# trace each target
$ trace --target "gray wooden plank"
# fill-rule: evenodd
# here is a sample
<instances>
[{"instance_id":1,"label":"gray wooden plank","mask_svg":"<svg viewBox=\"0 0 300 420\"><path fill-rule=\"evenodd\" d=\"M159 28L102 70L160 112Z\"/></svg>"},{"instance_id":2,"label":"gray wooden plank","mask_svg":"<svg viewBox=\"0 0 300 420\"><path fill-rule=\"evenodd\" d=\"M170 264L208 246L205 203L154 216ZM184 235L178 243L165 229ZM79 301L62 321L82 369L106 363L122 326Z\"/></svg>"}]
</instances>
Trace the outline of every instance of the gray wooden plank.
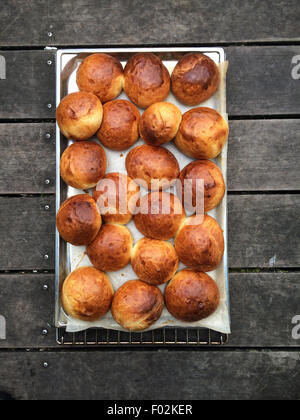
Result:
<instances>
[{"instance_id":1,"label":"gray wooden plank","mask_svg":"<svg viewBox=\"0 0 300 420\"><path fill-rule=\"evenodd\" d=\"M300 195L253 195L229 196L229 267L300 267L300 246L299 242L300 230L299 212L300 208ZM0 271L11 270L54 269L54 253L55 209L54 196L47 197L22 197L18 198L0 197L0 235L3 240L3 245L0 256ZM45 212L45 205L50 205L50 210ZM48 259L44 260L44 255L48 255Z\"/></svg>"},{"instance_id":2,"label":"gray wooden plank","mask_svg":"<svg viewBox=\"0 0 300 420\"><path fill-rule=\"evenodd\" d=\"M300 245L299 241L300 233L300 220L299 216L300 206L300 195L254 195L230 196L228 205L229 217L229 267L299 267L300 261Z\"/></svg>"},{"instance_id":3,"label":"gray wooden plank","mask_svg":"<svg viewBox=\"0 0 300 420\"><path fill-rule=\"evenodd\" d=\"M245 351L219 352L151 352L77 352L71 354L67 352L51 353L0 353L0 388L9 392L17 399L44 400L137 400L218 400L237 400L241 399L254 400L268 399L273 400L291 400L300 398L300 354L292 352ZM44 361L49 365L48 369L43 368Z\"/></svg>"},{"instance_id":4,"label":"gray wooden plank","mask_svg":"<svg viewBox=\"0 0 300 420\"><path fill-rule=\"evenodd\" d=\"M300 98L299 79L292 78L292 73L297 64L292 64L293 57L300 56L300 46L287 46L283 47L234 47L226 49L230 65L228 76L228 111L231 117L238 116L269 115L300 115ZM47 61L54 61L54 53L47 51L0 51L0 55L6 57L7 75L7 80L0 80L0 119L35 118L40 119L55 118L55 72L54 65L48 66ZM51 109L47 108L49 104L53 105Z\"/></svg>"},{"instance_id":5,"label":"gray wooden plank","mask_svg":"<svg viewBox=\"0 0 300 420\"><path fill-rule=\"evenodd\" d=\"M22 0L2 0L3 8L0 19L0 34L1 44L6 46L69 45L146 44L192 43L213 44L220 42L267 42L300 40L298 20L299 16L299 4L297 0L240 1L236 0L226 3L221 0L215 0L208 2L200 2L196 0L153 0L145 8L143 0L83 0L79 1L67 0L41 0L37 2L29 2Z\"/></svg>"},{"instance_id":6,"label":"gray wooden plank","mask_svg":"<svg viewBox=\"0 0 300 420\"><path fill-rule=\"evenodd\" d=\"M248 121L230 121L230 133L228 157L228 187L229 191L268 191L299 190L300 186L299 156L300 154L300 120L258 120Z\"/></svg>"},{"instance_id":7,"label":"gray wooden plank","mask_svg":"<svg viewBox=\"0 0 300 420\"><path fill-rule=\"evenodd\" d=\"M46 196L42 197L0 197L0 235L2 242L0 257L0 271L9 270L17 271L15 270L53 269L55 260L54 254L55 240L55 196ZM44 209L47 204L51 208L48 210Z\"/></svg>"},{"instance_id":8,"label":"gray wooden plank","mask_svg":"<svg viewBox=\"0 0 300 420\"><path fill-rule=\"evenodd\" d=\"M0 165L0 194L39 193L55 193L55 169L56 165L55 156L55 124L28 124L2 124L0 127L0 146L1 150ZM50 183L45 183L48 179ZM50 133L50 138L47 137Z\"/></svg>"},{"instance_id":9,"label":"gray wooden plank","mask_svg":"<svg viewBox=\"0 0 300 420\"><path fill-rule=\"evenodd\" d=\"M227 89L228 105L229 114L233 116L240 115L265 115L272 114L277 115L296 114L300 115L300 91L299 87L300 83L300 70L293 61L295 58L300 56L300 46L285 46L283 47L254 47L248 48L242 47L226 49L228 59L230 64Z\"/></svg>"},{"instance_id":10,"label":"gray wooden plank","mask_svg":"<svg viewBox=\"0 0 300 420\"><path fill-rule=\"evenodd\" d=\"M52 118L55 114L55 69L54 61L55 57L53 52L45 51L0 51L0 55L5 58L6 66L6 79L0 79L0 119L34 118L45 119ZM52 61L52 65L47 64L49 60ZM51 108L47 107L51 104Z\"/></svg>"},{"instance_id":11,"label":"gray wooden plank","mask_svg":"<svg viewBox=\"0 0 300 420\"><path fill-rule=\"evenodd\" d=\"M229 143L228 166L228 191L279 191L300 190L300 173L298 167L298 157L300 153L300 120L241 120L230 122L231 133ZM0 194L37 193L55 193L55 124L27 124L1 124L0 129L0 145L2 152L0 159ZM45 137L46 133L52 134L50 140ZM50 180L50 184L45 183L46 178Z\"/></svg>"},{"instance_id":12,"label":"gray wooden plank","mask_svg":"<svg viewBox=\"0 0 300 420\"><path fill-rule=\"evenodd\" d=\"M292 322L294 317L300 314L299 306L300 292L300 273L230 273L230 292L232 324L232 334L229 340L228 346L247 347L300 347L300 339L295 339L292 334L295 326Z\"/></svg>"},{"instance_id":13,"label":"gray wooden plank","mask_svg":"<svg viewBox=\"0 0 300 420\"><path fill-rule=\"evenodd\" d=\"M293 338L292 332L295 326L292 321L295 316L299 315L300 283L300 273L231 273L230 279L231 314L232 318L232 332L227 347L252 347L256 348L265 347L300 347L300 339ZM44 274L25 274L21 275L4 274L0 276L0 315L5 317L7 325L6 340L0 340L0 349L23 348L58 348L55 339L55 331L53 327L54 309L54 275ZM49 333L45 336L41 333L45 328ZM44 284L48 286L47 290L43 289Z\"/></svg>"},{"instance_id":14,"label":"gray wooden plank","mask_svg":"<svg viewBox=\"0 0 300 420\"><path fill-rule=\"evenodd\" d=\"M50 274L26 274L10 275L0 274L0 316L4 317L6 321L6 340L0 340L0 348L42 348L55 346L55 332L53 327L54 311L54 276ZM47 330L47 334L43 334L43 330Z\"/></svg>"}]
</instances>

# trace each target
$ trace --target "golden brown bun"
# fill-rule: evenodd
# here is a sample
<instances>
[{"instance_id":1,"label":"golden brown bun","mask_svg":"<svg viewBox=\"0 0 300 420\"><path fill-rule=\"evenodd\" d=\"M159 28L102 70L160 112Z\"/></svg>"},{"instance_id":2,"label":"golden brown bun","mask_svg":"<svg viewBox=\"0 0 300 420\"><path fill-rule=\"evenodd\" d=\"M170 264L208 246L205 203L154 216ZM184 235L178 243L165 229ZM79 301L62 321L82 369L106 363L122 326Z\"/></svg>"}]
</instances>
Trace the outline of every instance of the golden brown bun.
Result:
<instances>
[{"instance_id":1,"label":"golden brown bun","mask_svg":"<svg viewBox=\"0 0 300 420\"><path fill-rule=\"evenodd\" d=\"M63 203L60 208L56 218L57 228L62 238L73 245L78 246L89 245L96 237L101 227L102 222L101 217L95 202L88 194L81 194L70 198Z\"/></svg>"},{"instance_id":2,"label":"golden brown bun","mask_svg":"<svg viewBox=\"0 0 300 420\"><path fill-rule=\"evenodd\" d=\"M92 267L83 267L74 271L68 276L63 285L62 292L62 301L65 312L70 316L85 321L94 321L103 317L110 309L114 293L112 285L108 276L104 273Z\"/></svg>"},{"instance_id":3,"label":"golden brown bun","mask_svg":"<svg viewBox=\"0 0 300 420\"><path fill-rule=\"evenodd\" d=\"M125 226L110 224L104 224L100 230L96 238L87 248L87 254L92 264L98 269L104 271L117 271L128 265L130 261L133 243L133 239L130 231Z\"/></svg>"},{"instance_id":4,"label":"golden brown bun","mask_svg":"<svg viewBox=\"0 0 300 420\"><path fill-rule=\"evenodd\" d=\"M217 207L224 197L225 191L225 185L222 173L218 166L208 160L199 160L191 163L182 170L179 178L181 182L180 184L183 200L181 201L187 205L186 209L190 210L197 205L197 180L204 180L204 212L208 212ZM191 184L187 181L190 180ZM191 189L189 188L190 184Z\"/></svg>"},{"instance_id":5,"label":"golden brown bun","mask_svg":"<svg viewBox=\"0 0 300 420\"><path fill-rule=\"evenodd\" d=\"M164 300L161 291L156 287L143 282L139 280L134 280L126 283L118 289L114 297L111 310L115 321L125 329L131 331L141 331L147 329L159 319L162 313L164 306Z\"/></svg>"},{"instance_id":6,"label":"golden brown bun","mask_svg":"<svg viewBox=\"0 0 300 420\"><path fill-rule=\"evenodd\" d=\"M140 115L138 108L127 100L115 100L105 104L103 108L103 121L97 135L102 144L108 148L117 151L125 150L132 146L138 139L139 135L138 129L139 125Z\"/></svg>"},{"instance_id":7,"label":"golden brown bun","mask_svg":"<svg viewBox=\"0 0 300 420\"><path fill-rule=\"evenodd\" d=\"M124 78L122 64L115 58L106 54L94 54L87 57L81 64L77 73L77 84L80 90L93 93L104 103L115 99L121 92L123 88Z\"/></svg>"},{"instance_id":8,"label":"golden brown bun","mask_svg":"<svg viewBox=\"0 0 300 420\"><path fill-rule=\"evenodd\" d=\"M93 192L93 197L96 202L103 219L107 223L115 223L124 225L130 222L140 195L140 189L136 183L129 177L123 174L117 173L109 173L102 178Z\"/></svg>"},{"instance_id":9,"label":"golden brown bun","mask_svg":"<svg viewBox=\"0 0 300 420\"><path fill-rule=\"evenodd\" d=\"M146 108L155 103L160 102L165 100L169 94L170 90L170 76L168 71L159 57L151 53L139 53L130 58L125 68L124 75L124 90L129 98L137 105L142 108Z\"/></svg>"},{"instance_id":10,"label":"golden brown bun","mask_svg":"<svg viewBox=\"0 0 300 420\"><path fill-rule=\"evenodd\" d=\"M137 209L137 213L134 218L134 221L137 228L144 236L154 239L163 240L168 240L175 236L185 219L185 212L178 198L171 194L164 192L153 192L141 198L139 204L139 209Z\"/></svg>"},{"instance_id":11,"label":"golden brown bun","mask_svg":"<svg viewBox=\"0 0 300 420\"><path fill-rule=\"evenodd\" d=\"M185 113L175 140L176 145L182 152L191 157L197 159L211 159L216 157L219 155L228 139L229 133L229 129L228 124L222 116L216 111L210 108L199 107L191 110Z\"/></svg>"},{"instance_id":12,"label":"golden brown bun","mask_svg":"<svg viewBox=\"0 0 300 420\"><path fill-rule=\"evenodd\" d=\"M99 99L93 94L85 92L77 92L69 95L62 99L57 109L56 114L57 122L62 133L66 138L78 141L87 140L91 137L94 136L99 129L102 121L103 113L103 108Z\"/></svg>"},{"instance_id":13,"label":"golden brown bun","mask_svg":"<svg viewBox=\"0 0 300 420\"><path fill-rule=\"evenodd\" d=\"M62 155L60 163L60 168L61 176L68 185L75 188L84 190L94 188L100 179L105 175L107 163L106 155L104 149L97 144L89 141L84 141L80 142L77 142L68 147Z\"/></svg>"},{"instance_id":14,"label":"golden brown bun","mask_svg":"<svg viewBox=\"0 0 300 420\"><path fill-rule=\"evenodd\" d=\"M220 302L220 294L219 289L215 281L208 275L202 272L199 272L187 270L182 270L174 277L165 290L165 300L168 311L176 318L182 321L189 322L194 322L199 321L208 317L214 313L218 307Z\"/></svg>"},{"instance_id":15,"label":"golden brown bun","mask_svg":"<svg viewBox=\"0 0 300 420\"><path fill-rule=\"evenodd\" d=\"M126 168L129 176L142 186L146 183L149 190L156 191L169 188L179 176L180 172L180 168L176 158L171 152L164 148L160 147L155 147L147 145L142 145L131 150L126 157Z\"/></svg>"},{"instance_id":16,"label":"golden brown bun","mask_svg":"<svg viewBox=\"0 0 300 420\"><path fill-rule=\"evenodd\" d=\"M158 286L167 282L174 276L178 268L179 260L173 245L168 242L144 238L137 243L133 249L131 261L133 269L139 278L140 279L152 285Z\"/></svg>"},{"instance_id":17,"label":"golden brown bun","mask_svg":"<svg viewBox=\"0 0 300 420\"><path fill-rule=\"evenodd\" d=\"M204 215L203 223L199 224L199 218L202 219L202 216L193 216L187 219L179 231L175 239L175 248L181 262L187 266L198 271L209 272L215 270L220 264L222 260L224 252L224 241L223 232L217 221L213 218L207 215Z\"/></svg>"},{"instance_id":18,"label":"golden brown bun","mask_svg":"<svg viewBox=\"0 0 300 420\"><path fill-rule=\"evenodd\" d=\"M148 144L154 146L159 146L175 138L179 128L182 118L181 112L177 106L167 102L160 102L152 105L144 112L140 120L139 129L141 138Z\"/></svg>"},{"instance_id":19,"label":"golden brown bun","mask_svg":"<svg viewBox=\"0 0 300 420\"><path fill-rule=\"evenodd\" d=\"M191 53L186 55L179 61L174 70L172 76L172 90L177 99L186 105L193 106L197 105L209 99L217 90L220 83L220 75L219 70L214 61L204 54L196 53Z\"/></svg>"}]
</instances>

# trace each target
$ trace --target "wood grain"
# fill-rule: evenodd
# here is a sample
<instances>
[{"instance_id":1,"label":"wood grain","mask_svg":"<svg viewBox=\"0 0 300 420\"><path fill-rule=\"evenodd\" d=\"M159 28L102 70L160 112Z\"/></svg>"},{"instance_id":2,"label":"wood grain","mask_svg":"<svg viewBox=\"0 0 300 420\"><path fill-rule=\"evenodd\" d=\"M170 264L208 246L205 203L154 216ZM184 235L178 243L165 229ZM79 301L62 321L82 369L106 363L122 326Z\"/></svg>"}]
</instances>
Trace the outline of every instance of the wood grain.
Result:
<instances>
[{"instance_id":1,"label":"wood grain","mask_svg":"<svg viewBox=\"0 0 300 420\"><path fill-rule=\"evenodd\" d=\"M298 239L300 235L300 222L299 218L300 204L300 195L257 195L229 196L229 267L300 267L300 245ZM0 197L0 235L3 241L2 251L0 255L0 271L9 270L54 269L55 200L53 195L48 197L22 197L18 198ZM45 204L50 205L50 211L45 211ZM48 255L48 259L44 260L44 255Z\"/></svg>"},{"instance_id":2,"label":"wood grain","mask_svg":"<svg viewBox=\"0 0 300 420\"><path fill-rule=\"evenodd\" d=\"M293 58L300 55L300 46L286 46L282 47L254 47L248 48L242 47L226 49L228 59L230 64L227 87L228 95L228 113L233 116L242 115L271 115L300 114L300 97L299 80L292 77L293 69L297 66L292 63Z\"/></svg>"},{"instance_id":3,"label":"wood grain","mask_svg":"<svg viewBox=\"0 0 300 420\"><path fill-rule=\"evenodd\" d=\"M299 241L300 233L300 220L299 216L300 206L300 195L285 195L253 195L233 196L229 197L228 211L229 215L229 267L299 267L300 261L300 245Z\"/></svg>"},{"instance_id":4,"label":"wood grain","mask_svg":"<svg viewBox=\"0 0 300 420\"><path fill-rule=\"evenodd\" d=\"M292 64L293 57L300 55L300 46L272 47L239 47L225 48L230 65L228 76L228 90L227 99L229 116L234 117L238 116L271 115L300 115L300 97L299 80L293 79L292 72L296 64ZM42 119L55 118L55 72L54 65L48 66L49 59L54 62L54 53L47 51L0 51L6 59L7 67L7 80L0 80L0 119ZM52 104L52 108L48 109L48 103Z\"/></svg>"},{"instance_id":5,"label":"wood grain","mask_svg":"<svg viewBox=\"0 0 300 420\"><path fill-rule=\"evenodd\" d=\"M0 128L0 146L1 150L0 165L0 194L39 193L55 193L55 169L56 165L55 152L55 124L28 124L2 124ZM45 137L50 133L50 138ZM45 183L48 179L50 183Z\"/></svg>"},{"instance_id":6,"label":"wood grain","mask_svg":"<svg viewBox=\"0 0 300 420\"><path fill-rule=\"evenodd\" d=\"M292 331L295 326L291 321L299 313L300 283L300 273L232 273L230 276L230 292L232 324L232 334L229 341L228 346L233 347L300 347L300 339L296 340L292 338Z\"/></svg>"},{"instance_id":7,"label":"wood grain","mask_svg":"<svg viewBox=\"0 0 300 420\"><path fill-rule=\"evenodd\" d=\"M300 39L298 18L299 12L299 4L297 0L240 1L236 0L226 3L221 0L215 0L208 2L200 2L196 0L153 0L145 7L144 0L83 0L79 1L67 0L41 0L37 2L25 2L21 0L2 0L3 8L0 19L0 34L1 44L7 46L84 45L101 45L166 44L180 44L185 43L200 44L209 44L243 42L257 42L296 41Z\"/></svg>"},{"instance_id":8,"label":"wood grain","mask_svg":"<svg viewBox=\"0 0 300 420\"><path fill-rule=\"evenodd\" d=\"M299 278L300 274L296 273L235 273L230 275L231 314L232 318L232 332L227 347L300 347L300 340L293 339L292 332L294 326L291 321L299 312L300 286ZM21 275L3 274L0 278L0 314L6 318L7 326L7 333L6 340L0 340L0 348L4 349L19 348L58 348L55 339L55 331L53 327L54 309L54 275L40 274L25 274ZM45 336L41 333L45 328L49 333ZM190 329L190 337L193 338L193 331ZM44 284L48 286L48 290L43 289ZM166 335L174 338L174 333Z\"/></svg>"},{"instance_id":9,"label":"wood grain","mask_svg":"<svg viewBox=\"0 0 300 420\"><path fill-rule=\"evenodd\" d=\"M241 120L230 122L231 133L229 143L228 166L228 191L295 191L300 189L300 172L298 168L298 157L300 153L300 120ZM0 145L2 152L0 159L0 194L55 193L55 124L27 124L2 124L0 132ZM46 133L52 134L50 140L45 137ZM46 178L50 180L50 184L45 183Z\"/></svg>"},{"instance_id":10,"label":"wood grain","mask_svg":"<svg viewBox=\"0 0 300 420\"><path fill-rule=\"evenodd\" d=\"M42 348L55 346L55 332L53 327L54 311L54 276L49 274L21 274L15 275L1 274L0 279L0 315L4 316L6 320L6 340L0 340L0 348ZM47 330L47 335L43 335L43 330ZM47 291L43 288L47 285Z\"/></svg>"},{"instance_id":11,"label":"wood grain","mask_svg":"<svg viewBox=\"0 0 300 420\"><path fill-rule=\"evenodd\" d=\"M229 191L276 191L300 190L299 156L300 154L300 120L261 120L245 121L230 121L230 131L228 158L228 187Z\"/></svg>"},{"instance_id":12,"label":"wood grain","mask_svg":"<svg viewBox=\"0 0 300 420\"><path fill-rule=\"evenodd\" d=\"M0 271L9 270L17 271L24 270L54 269L55 225L55 196L47 197L0 197L0 236L2 240L0 259ZM48 211L44 210L46 205L51 206ZM44 258L47 254L47 259Z\"/></svg>"},{"instance_id":13,"label":"wood grain","mask_svg":"<svg viewBox=\"0 0 300 420\"><path fill-rule=\"evenodd\" d=\"M165 352L147 352L82 352L38 353L8 353L4 352L0 354L0 387L18 399L59 400L159 400L222 400L255 399L286 400L299 399L300 363L300 353L275 351L247 352L238 351L226 352ZM44 361L48 363L48 369L43 368ZM100 408L99 413L105 415Z\"/></svg>"},{"instance_id":14,"label":"wood grain","mask_svg":"<svg viewBox=\"0 0 300 420\"><path fill-rule=\"evenodd\" d=\"M53 52L43 51L0 51L0 55L4 57L6 61L6 80L0 80L0 119L25 119L32 118L45 119L52 118L55 114L55 56ZM48 65L48 60L52 61L52 66ZM50 103L52 107L49 110L48 106Z\"/></svg>"}]
</instances>

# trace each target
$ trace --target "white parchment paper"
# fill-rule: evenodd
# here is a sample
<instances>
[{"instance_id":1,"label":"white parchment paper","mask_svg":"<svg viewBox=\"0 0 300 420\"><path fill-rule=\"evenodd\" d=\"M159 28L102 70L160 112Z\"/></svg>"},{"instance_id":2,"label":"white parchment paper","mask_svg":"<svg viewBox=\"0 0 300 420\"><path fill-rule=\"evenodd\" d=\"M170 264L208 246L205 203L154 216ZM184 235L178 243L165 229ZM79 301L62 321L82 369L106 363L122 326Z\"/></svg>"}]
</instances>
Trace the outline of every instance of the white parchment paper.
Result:
<instances>
[{"instance_id":1,"label":"white parchment paper","mask_svg":"<svg viewBox=\"0 0 300 420\"><path fill-rule=\"evenodd\" d=\"M165 308L161 317L150 329L151 330L169 326L172 327L205 327L226 334L230 334L230 320L228 296L226 287L227 251L227 244L225 244L225 256L220 266L215 271L208 273L217 283L219 287L221 295L221 299L220 304L216 312L211 316L199 322L189 323L181 322L170 315L166 308ZM67 325L67 332L76 332L88 329L88 328L97 327L121 331L125 331L115 322L110 312L101 319L95 322L84 322L67 316L61 307L61 318ZM219 63L221 78L221 83L218 92L210 100L200 105L213 108L220 112L227 120L226 107L226 75L228 63ZM118 172L126 174L125 161L128 151L122 152L116 152L105 148L107 156L108 164L107 173L112 172ZM75 247L68 244L68 253L71 263L71 271L84 266L90 266L91 264L85 252L85 247ZM111 280L114 289L116 290L128 280L132 280L137 278L130 264L120 271L107 273ZM218 208L208 213L218 221L223 230L226 230L226 218L227 198L226 196ZM194 160L183 154L178 150L173 142L163 145L174 154L178 161L181 169ZM213 161L219 166L227 184L227 144L221 154L221 155ZM132 220L127 226L130 230L133 236L135 243L144 236L137 230ZM171 102L178 106L183 113L192 108L183 105L177 101L171 92L166 101ZM72 74L69 80L69 94L78 90L76 83L76 69ZM165 63L171 74L176 64L174 60ZM68 194L69 197L83 192L69 187ZM132 148L144 144L141 138ZM119 99L128 99L123 91ZM166 285L163 285L159 287L163 293ZM148 194L147 190L141 190L142 195ZM184 264L180 264L179 270L185 268ZM212 53L211 59L216 59ZM174 245L174 239L169 241ZM94 141L98 141L95 137Z\"/></svg>"}]
</instances>

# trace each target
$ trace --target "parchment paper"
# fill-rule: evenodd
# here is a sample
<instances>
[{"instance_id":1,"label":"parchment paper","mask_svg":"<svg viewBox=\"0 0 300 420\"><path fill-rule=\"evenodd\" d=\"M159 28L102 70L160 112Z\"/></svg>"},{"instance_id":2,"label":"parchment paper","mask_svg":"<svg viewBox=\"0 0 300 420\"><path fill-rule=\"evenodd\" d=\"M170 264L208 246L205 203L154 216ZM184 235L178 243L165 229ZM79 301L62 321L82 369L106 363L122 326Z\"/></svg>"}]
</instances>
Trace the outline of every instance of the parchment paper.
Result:
<instances>
[{"instance_id":1,"label":"parchment paper","mask_svg":"<svg viewBox=\"0 0 300 420\"><path fill-rule=\"evenodd\" d=\"M221 264L216 271L208 273L217 283L219 287L221 295L221 299L220 304L216 312L211 316L199 322L189 323L185 323L178 320L171 316L165 307L161 317L149 330L170 326L171 327L203 327L227 334L231 333L230 324L229 303L226 288L226 280L225 263L224 258ZM101 319L95 322L84 322L67 316L61 307L61 318L67 319L67 332L76 332L88 329L88 328L97 327L121 331L125 331L114 321L111 312ZM226 107L226 75L228 62L218 64L221 75L221 83L218 91L212 98L199 106L207 106L213 108L222 113L223 117L227 120ZM125 161L128 151L122 152L115 152L105 148L107 156L108 164L107 173L112 172L118 172L127 174L125 167ZM80 267L92 265L85 253L85 247L75 247L68 244L68 251L70 254L72 271ZM115 291L128 280L132 280L137 278L130 264L125 268L117 272L112 272L108 273ZM225 214L225 210L227 206L227 198L226 196L218 208L208 213L217 220L224 231L226 225ZM183 154L178 150L173 142L163 145L174 154L178 161L181 169L194 160ZM227 144L221 154L221 155L213 161L219 166L223 174L226 183L227 185ZM130 230L133 236L135 243L144 236L136 229L133 220L127 226ZM171 94L165 101L171 102L178 106L183 113L192 108L183 105L177 101L175 97ZM71 76L69 83L69 94L78 90L75 80L76 71ZM83 192L69 187L68 197L78 194ZM167 66L171 74L176 63L172 62L166 62ZM133 148L144 143L141 139L131 148ZM123 91L119 99L128 99ZM144 195L149 192L143 189L140 195ZM159 287L163 293L166 285L163 285ZM184 264L180 264L179 270L185 268ZM227 255L227 243L226 245L225 256ZM169 241L174 245L174 239ZM173 189L168 191L176 193ZM95 137L94 141L99 142Z\"/></svg>"}]
</instances>

